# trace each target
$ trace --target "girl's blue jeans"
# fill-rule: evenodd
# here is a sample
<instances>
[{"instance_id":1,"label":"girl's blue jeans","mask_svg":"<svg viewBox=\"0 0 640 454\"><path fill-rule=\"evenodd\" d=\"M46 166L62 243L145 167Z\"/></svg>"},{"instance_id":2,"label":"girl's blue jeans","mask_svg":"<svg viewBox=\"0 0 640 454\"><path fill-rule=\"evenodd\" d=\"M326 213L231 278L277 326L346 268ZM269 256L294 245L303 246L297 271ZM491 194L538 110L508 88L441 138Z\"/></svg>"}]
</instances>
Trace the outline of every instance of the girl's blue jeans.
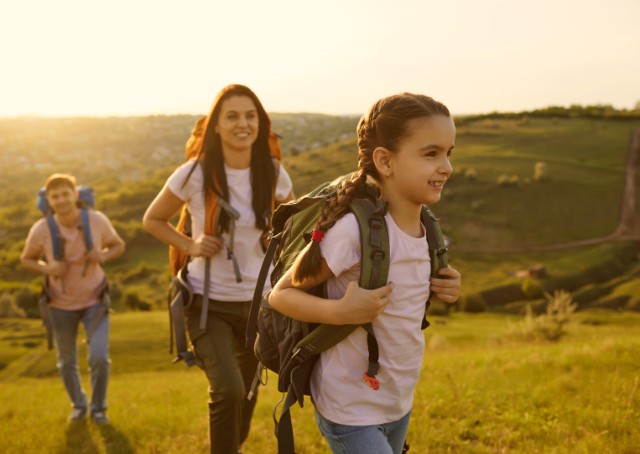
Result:
<instances>
[{"instance_id":1,"label":"girl's blue jeans","mask_svg":"<svg viewBox=\"0 0 640 454\"><path fill-rule=\"evenodd\" d=\"M77 311L68 311L50 307L49 312L52 324L57 357L57 366L65 387L74 409L87 410L87 397L82 387L77 360L77 342L78 326L82 322L87 333L100 304L97 304L86 309ZM109 376L110 362L108 351L109 315L105 313L88 342L88 362L91 378L92 394L90 408L91 414L106 411L106 403L107 385Z\"/></svg>"},{"instance_id":2,"label":"girl's blue jeans","mask_svg":"<svg viewBox=\"0 0 640 454\"><path fill-rule=\"evenodd\" d=\"M321 432L328 444L333 454L401 454L404 446L410 418L410 412L400 419L389 423L364 426L353 426L338 424L326 419L316 410L316 422Z\"/></svg>"}]
</instances>

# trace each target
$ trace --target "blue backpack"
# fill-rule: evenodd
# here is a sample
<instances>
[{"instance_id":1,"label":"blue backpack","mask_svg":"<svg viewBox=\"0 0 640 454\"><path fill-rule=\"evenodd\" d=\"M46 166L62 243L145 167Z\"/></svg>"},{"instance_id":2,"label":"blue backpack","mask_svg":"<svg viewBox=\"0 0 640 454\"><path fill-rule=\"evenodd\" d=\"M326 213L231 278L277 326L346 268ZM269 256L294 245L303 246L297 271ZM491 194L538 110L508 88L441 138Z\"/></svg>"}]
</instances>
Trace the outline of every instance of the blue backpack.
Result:
<instances>
[{"instance_id":1,"label":"blue backpack","mask_svg":"<svg viewBox=\"0 0 640 454\"><path fill-rule=\"evenodd\" d=\"M45 188L40 188L37 199L37 207L46 217L48 226L52 237L54 256L55 260L64 260L64 242L61 240L60 231L53 215L53 211L46 198L46 192ZM81 211L81 216L82 228L85 245L87 252L93 249L93 242L90 229L89 220L89 209L93 208L95 201L93 189L87 186L79 186L78 191L79 195L77 203ZM47 277L45 277L39 300L39 306L42 319L47 332L47 341L49 350L53 349L53 339L52 328L48 308L48 304L50 300L50 296ZM105 280L101 286L100 293L101 303L101 309L94 318L90 326L87 331L87 340L89 341L97 326L100 320L109 310L110 301L108 284Z\"/></svg>"},{"instance_id":2,"label":"blue backpack","mask_svg":"<svg viewBox=\"0 0 640 454\"><path fill-rule=\"evenodd\" d=\"M46 216L47 222L53 242L54 259L58 260L62 260L64 256L64 244L61 240L59 228L53 216L53 211L48 202L46 196L46 188L41 188L38 193L37 202L37 208ZM93 242L89 225L89 217L88 210L95 205L95 199L93 189L87 186L78 186L78 204L81 210L81 217L83 234L86 250L89 251L93 249Z\"/></svg>"}]
</instances>

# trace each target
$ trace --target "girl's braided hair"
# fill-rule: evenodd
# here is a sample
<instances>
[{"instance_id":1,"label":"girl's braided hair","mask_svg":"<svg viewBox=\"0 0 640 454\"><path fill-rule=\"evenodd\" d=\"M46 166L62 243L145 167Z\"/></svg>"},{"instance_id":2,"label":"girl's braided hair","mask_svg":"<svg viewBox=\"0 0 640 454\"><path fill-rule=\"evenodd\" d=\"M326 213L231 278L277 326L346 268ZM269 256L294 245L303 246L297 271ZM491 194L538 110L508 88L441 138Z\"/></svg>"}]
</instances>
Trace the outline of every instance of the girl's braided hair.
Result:
<instances>
[{"instance_id":1,"label":"girl's braided hair","mask_svg":"<svg viewBox=\"0 0 640 454\"><path fill-rule=\"evenodd\" d=\"M397 151L399 144L409 132L409 124L412 120L440 115L450 117L449 111L445 105L427 96L406 92L379 99L360 120L357 127L358 141L358 169L352 176L341 183L335 192L328 196L327 202L316 224L316 229L326 233L339 219L349 212L351 201L358 196L363 196L367 188L367 181L369 177L376 181L381 180L373 160L373 151L380 146L393 152ZM293 281L298 284L308 277L314 276L319 272L321 260L320 245L313 240L304 254L294 266Z\"/></svg>"}]
</instances>

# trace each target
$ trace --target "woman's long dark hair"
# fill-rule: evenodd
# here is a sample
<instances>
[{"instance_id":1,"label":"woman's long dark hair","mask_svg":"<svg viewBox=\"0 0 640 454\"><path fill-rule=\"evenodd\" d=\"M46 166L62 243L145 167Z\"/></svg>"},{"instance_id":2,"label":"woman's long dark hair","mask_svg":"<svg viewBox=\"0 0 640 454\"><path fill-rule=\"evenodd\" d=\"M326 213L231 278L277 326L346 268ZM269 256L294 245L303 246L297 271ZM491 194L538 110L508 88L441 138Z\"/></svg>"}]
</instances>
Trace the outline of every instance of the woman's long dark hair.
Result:
<instances>
[{"instance_id":1,"label":"woman's long dark hair","mask_svg":"<svg viewBox=\"0 0 640 454\"><path fill-rule=\"evenodd\" d=\"M269 138L271 123L267 113L255 93L247 87L239 84L232 84L223 88L217 95L207 118L201 147L197 155L197 160L189 172L187 180L199 164L200 159L203 163L204 183L205 194L208 199L210 190L224 200L229 201L229 192L224 165L224 158L220 135L215 131L223 101L234 96L246 96L252 100L258 113L259 127L257 138L252 147L250 169L252 193L252 204L256 220L255 226L259 229L264 230L268 229L268 223L275 184L275 171L271 156L269 145ZM229 225L229 217L224 210L220 213L219 224L220 231L228 231Z\"/></svg>"}]
</instances>

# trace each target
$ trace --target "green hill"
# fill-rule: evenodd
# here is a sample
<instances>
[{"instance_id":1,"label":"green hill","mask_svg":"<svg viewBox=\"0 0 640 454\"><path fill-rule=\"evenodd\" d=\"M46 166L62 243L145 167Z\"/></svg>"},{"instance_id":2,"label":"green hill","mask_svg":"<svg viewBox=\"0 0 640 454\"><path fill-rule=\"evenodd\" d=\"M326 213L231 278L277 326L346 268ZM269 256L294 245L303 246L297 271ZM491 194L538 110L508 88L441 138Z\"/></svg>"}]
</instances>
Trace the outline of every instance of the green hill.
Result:
<instances>
[{"instance_id":1,"label":"green hill","mask_svg":"<svg viewBox=\"0 0 640 454\"><path fill-rule=\"evenodd\" d=\"M626 155L631 132L640 126L639 118L620 118L610 115L563 115L561 110L543 114L493 114L488 116L458 119L458 135L453 157L454 173L443 194L443 200L434 208L450 241L454 265L464 272L465 293L471 294L505 286L520 286L522 280L515 273L539 263L544 264L551 277L544 284L550 289L581 273L583 279L568 286L573 290L586 285L609 283L610 278L625 275L634 267L636 244L607 244L546 253L497 254L491 251L510 248L523 249L604 236L612 232L618 221ZM109 267L119 305L138 299L154 307L162 303L168 278L165 247L145 232L139 223L143 213L173 168L182 160L182 145L195 116L118 119L17 119L0 121L0 130L7 132L0 153L6 169L14 178L0 181L0 288L15 294L27 284L35 293L41 279L21 270L17 262L27 230L38 216L34 203L35 192L47 174L53 171L70 171L78 174L80 183L90 182L97 192L98 208L107 213L129 245L125 257ZM355 117L280 114L278 129L283 132L284 164L293 178L295 191L299 196L322 182L356 169L357 161L355 138L339 140L355 129ZM617 276L598 275L593 281L593 269L613 259ZM545 170L542 180L534 179L535 165L543 162ZM334 144L314 148L323 136ZM634 289L626 303L633 304L640 296ZM86 149L92 149L91 160L86 160Z\"/></svg>"}]
</instances>

